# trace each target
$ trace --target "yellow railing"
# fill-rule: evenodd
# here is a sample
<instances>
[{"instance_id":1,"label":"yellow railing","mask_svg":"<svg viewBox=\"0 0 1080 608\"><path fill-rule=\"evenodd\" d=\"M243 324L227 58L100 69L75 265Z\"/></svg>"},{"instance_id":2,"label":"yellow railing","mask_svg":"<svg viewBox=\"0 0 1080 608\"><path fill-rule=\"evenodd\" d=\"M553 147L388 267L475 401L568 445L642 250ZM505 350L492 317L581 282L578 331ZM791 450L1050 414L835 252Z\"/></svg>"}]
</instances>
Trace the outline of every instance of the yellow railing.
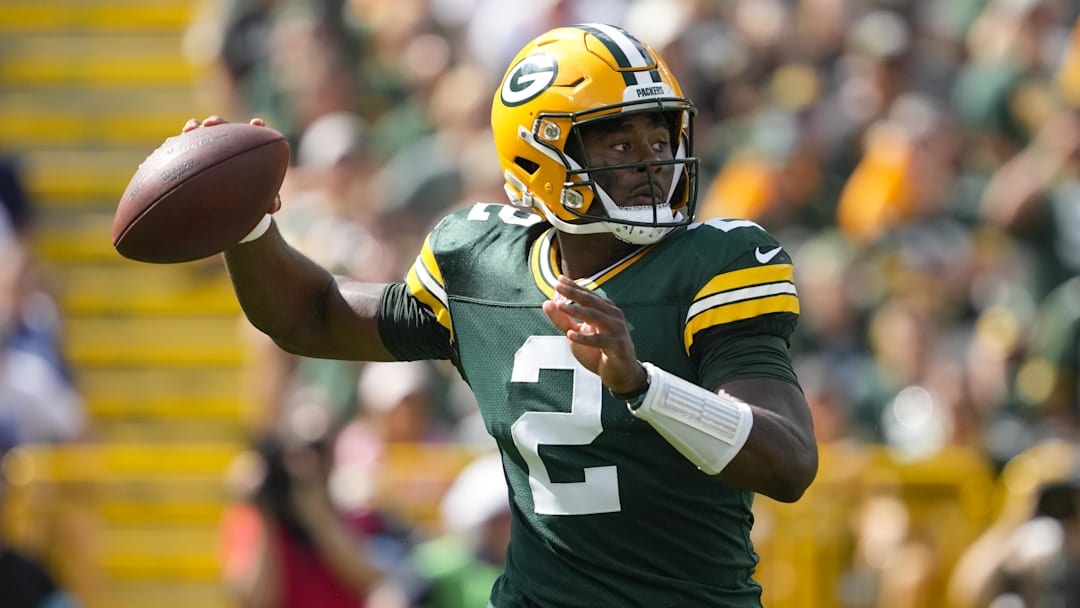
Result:
<instances>
[{"instance_id":1,"label":"yellow railing","mask_svg":"<svg viewBox=\"0 0 1080 608\"><path fill-rule=\"evenodd\" d=\"M91 608L162 608L197 605L201 608L223 608L229 605L219 582L218 541L220 518L234 498L229 489L228 470L245 448L236 444L113 444L98 445L36 446L13 449L2 462L8 484L2 519L3 536L16 546L42 556L60 580ZM438 517L437 506L449 483L476 454L456 445L401 445L389 447L374 482L386 508L423 530L434 531Z\"/></svg>"},{"instance_id":2,"label":"yellow railing","mask_svg":"<svg viewBox=\"0 0 1080 608\"><path fill-rule=\"evenodd\" d=\"M970 608L957 593L950 602L949 580L967 550L996 522L1007 527L1020 521L1039 481L1061 474L1070 448L1058 446L1049 467L1045 448L1024 456L998 479L982 455L960 448L947 449L923 461L900 461L881 448L838 445L822 446L819 477L801 501L784 505L759 496L755 503L754 545L762 558L756 578L763 584L766 607L829 608L845 605ZM200 606L228 607L218 581L217 530L221 513L230 501L225 472L243 447L230 444L181 445L114 445L23 448L10 453L3 465L10 480L3 527L15 544L40 553L89 608L165 608L198 598ZM377 481L389 507L423 529L436 523L438 502L452 479L476 454L454 445L403 445L389 450ZM873 597L889 597L887 604L872 601Z\"/></svg>"}]
</instances>

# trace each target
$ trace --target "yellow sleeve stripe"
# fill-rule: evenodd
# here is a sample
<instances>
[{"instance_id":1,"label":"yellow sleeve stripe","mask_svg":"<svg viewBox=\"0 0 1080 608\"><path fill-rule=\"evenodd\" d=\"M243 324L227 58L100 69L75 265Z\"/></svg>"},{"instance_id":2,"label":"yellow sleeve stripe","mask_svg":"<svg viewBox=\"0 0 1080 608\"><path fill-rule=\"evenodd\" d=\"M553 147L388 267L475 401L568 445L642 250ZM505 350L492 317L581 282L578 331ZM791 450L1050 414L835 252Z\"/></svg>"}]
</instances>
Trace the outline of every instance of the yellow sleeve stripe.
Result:
<instances>
[{"instance_id":1,"label":"yellow sleeve stripe","mask_svg":"<svg viewBox=\"0 0 1080 608\"><path fill-rule=\"evenodd\" d=\"M436 259L430 245L430 233L425 239L417 260L422 262L424 267L435 280L442 290L444 286L444 282Z\"/></svg>"},{"instance_id":2,"label":"yellow sleeve stripe","mask_svg":"<svg viewBox=\"0 0 1080 608\"><path fill-rule=\"evenodd\" d=\"M793 266L789 264L773 264L742 269L718 275L712 278L694 297L694 301L697 302L714 294L740 288L784 281L793 283Z\"/></svg>"},{"instance_id":3,"label":"yellow sleeve stripe","mask_svg":"<svg viewBox=\"0 0 1080 608\"><path fill-rule=\"evenodd\" d=\"M783 293L756 299L741 301L712 308L701 312L688 321L684 330L684 347L688 354L692 345L694 337L698 332L711 327L772 313L791 313L798 314L800 309L798 297L794 294Z\"/></svg>"},{"instance_id":4,"label":"yellow sleeve stripe","mask_svg":"<svg viewBox=\"0 0 1080 608\"><path fill-rule=\"evenodd\" d=\"M406 282L412 295L432 310L435 314L438 322L449 330L453 340L453 333L452 321L450 317L448 301L441 275L436 260L426 239L421 251L406 276Z\"/></svg>"},{"instance_id":5,"label":"yellow sleeve stripe","mask_svg":"<svg viewBox=\"0 0 1080 608\"><path fill-rule=\"evenodd\" d=\"M797 291L793 279L793 266L789 264L775 264L742 269L715 276L697 293L687 315L684 330L684 347L688 353L695 337L702 330L715 326L772 313L799 313L799 303Z\"/></svg>"}]
</instances>

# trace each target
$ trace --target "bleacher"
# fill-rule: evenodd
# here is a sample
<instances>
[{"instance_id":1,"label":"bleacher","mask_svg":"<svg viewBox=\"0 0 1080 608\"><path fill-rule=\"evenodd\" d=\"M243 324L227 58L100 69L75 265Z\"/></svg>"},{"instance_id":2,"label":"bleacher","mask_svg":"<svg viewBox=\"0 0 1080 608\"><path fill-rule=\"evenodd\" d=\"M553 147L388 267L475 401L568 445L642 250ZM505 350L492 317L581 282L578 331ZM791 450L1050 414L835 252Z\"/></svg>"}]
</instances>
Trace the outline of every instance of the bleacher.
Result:
<instances>
[{"instance_id":1,"label":"bleacher","mask_svg":"<svg viewBox=\"0 0 1080 608\"><path fill-rule=\"evenodd\" d=\"M181 54L181 43L196 3L186 0L105 0L7 0L0 21L0 149L21 158L28 192L39 211L34 244L57 287L65 313L66 348L75 365L99 436L107 441L118 428L128 440L132 423L140 422L148 440L198 441L204 439L196 426L187 434L171 427L172 418L205 420L205 430L235 423L239 412L234 378L241 366L236 304L220 261L161 267L126 261L114 252L110 240L114 204L140 161L165 138L178 132L183 121L201 111L196 99L195 70Z\"/></svg>"},{"instance_id":2,"label":"bleacher","mask_svg":"<svg viewBox=\"0 0 1080 608\"><path fill-rule=\"evenodd\" d=\"M191 0L4 0L0 9L0 151L20 158L27 191L39 211L32 244L57 290L63 310L65 344L92 422L93 435L86 445L20 448L3 463L11 485L1 520L6 538L39 555L88 608L226 608L231 605L221 586L218 556L219 519L230 500L226 478L228 466L246 445L248 423L242 389L244 365L239 308L220 259L177 265L145 265L120 258L110 243L115 203L140 162L189 118L223 110L199 107L196 80L201 74L182 54L182 40L199 2ZM420 523L434 521L437 502L449 481L473 455L463 449L418 450L407 447L391 452L382 483L411 497L391 506L402 515Z\"/></svg>"},{"instance_id":3,"label":"bleacher","mask_svg":"<svg viewBox=\"0 0 1080 608\"><path fill-rule=\"evenodd\" d=\"M243 445L244 421L238 382L242 369L238 308L220 261L169 266L140 265L120 258L111 246L111 222L117 199L140 161L165 138L178 132L185 120L200 113L195 86L196 70L181 54L182 38L197 3L187 0L4 0L0 13L0 151L19 157L28 192L38 211L33 244L56 288L64 311L65 345L92 420L91 444L59 450L33 449L16 452L6 464L13 485L4 523L7 534L24 546L39 552L88 608L227 607L218 579L217 522L228 499L223 472Z\"/></svg>"}]
</instances>

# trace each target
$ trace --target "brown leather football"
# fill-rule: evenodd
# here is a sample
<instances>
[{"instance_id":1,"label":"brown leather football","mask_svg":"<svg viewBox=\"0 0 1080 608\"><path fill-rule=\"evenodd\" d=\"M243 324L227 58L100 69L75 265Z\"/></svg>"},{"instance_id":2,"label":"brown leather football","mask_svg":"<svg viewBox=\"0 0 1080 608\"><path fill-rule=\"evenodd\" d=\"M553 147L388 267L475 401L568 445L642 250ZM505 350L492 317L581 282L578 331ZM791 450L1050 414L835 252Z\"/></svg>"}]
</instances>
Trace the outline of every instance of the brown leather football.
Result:
<instances>
[{"instance_id":1,"label":"brown leather football","mask_svg":"<svg viewBox=\"0 0 1080 608\"><path fill-rule=\"evenodd\" d=\"M201 128L169 138L140 164L119 201L114 218L112 238L117 252L130 259L155 263L175 263L196 260L214 255L237 243L252 230L270 209L286 174L290 157L289 145L282 134L270 128L242 123L225 123Z\"/></svg>"}]
</instances>

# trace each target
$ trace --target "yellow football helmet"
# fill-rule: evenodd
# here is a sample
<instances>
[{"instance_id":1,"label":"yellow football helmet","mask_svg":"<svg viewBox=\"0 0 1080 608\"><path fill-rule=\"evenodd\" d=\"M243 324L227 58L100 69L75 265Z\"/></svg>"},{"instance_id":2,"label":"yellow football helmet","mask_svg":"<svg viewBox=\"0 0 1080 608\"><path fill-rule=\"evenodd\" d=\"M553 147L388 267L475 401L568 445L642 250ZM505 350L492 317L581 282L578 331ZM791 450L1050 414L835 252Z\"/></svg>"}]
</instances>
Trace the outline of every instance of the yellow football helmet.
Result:
<instances>
[{"instance_id":1,"label":"yellow football helmet","mask_svg":"<svg viewBox=\"0 0 1080 608\"><path fill-rule=\"evenodd\" d=\"M559 230L577 234L608 232L627 242L637 244L655 243L677 226L692 222L696 204L698 159L692 156L692 122L696 109L684 94L663 59L650 47L619 27L601 24L584 24L550 30L527 44L512 61L493 99L491 123L505 182L504 187L512 204L538 213ZM581 148L579 127L628 113L662 112L672 129L672 142L678 142L674 158L612 167L590 167L584 158L579 162L568 153L568 146ZM654 200L652 206L620 207L589 175L604 170L654 167L658 165L674 165L674 176L665 200Z\"/></svg>"}]
</instances>

